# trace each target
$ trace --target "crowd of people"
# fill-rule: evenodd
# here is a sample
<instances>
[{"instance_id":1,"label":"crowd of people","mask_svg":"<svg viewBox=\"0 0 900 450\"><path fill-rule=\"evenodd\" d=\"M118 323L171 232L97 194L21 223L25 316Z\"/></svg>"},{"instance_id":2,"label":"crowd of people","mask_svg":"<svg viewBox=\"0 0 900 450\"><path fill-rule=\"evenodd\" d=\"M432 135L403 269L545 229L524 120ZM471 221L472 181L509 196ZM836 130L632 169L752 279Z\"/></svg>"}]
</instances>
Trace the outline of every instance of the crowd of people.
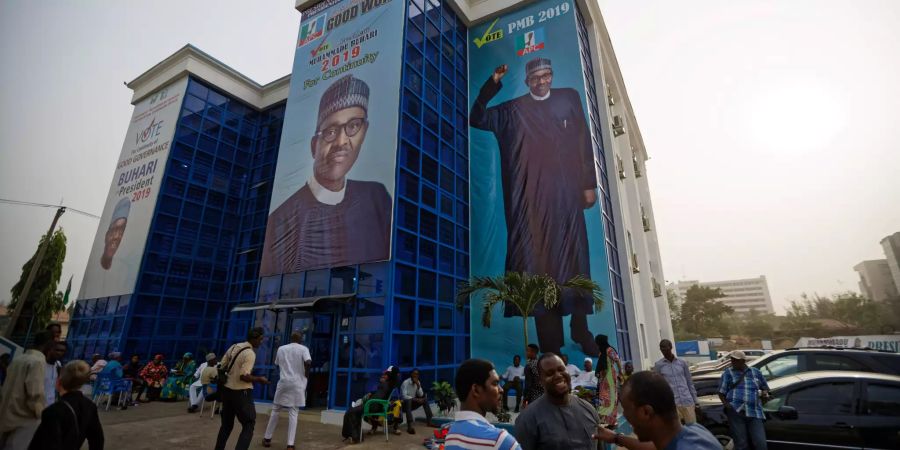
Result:
<instances>
[{"instance_id":1,"label":"crowd of people","mask_svg":"<svg viewBox=\"0 0 900 450\"><path fill-rule=\"evenodd\" d=\"M469 448L471 443L492 442L502 449L595 449L598 441L631 449L721 449L719 441L697 422L698 399L687 363L674 354L672 342L664 338L658 346L662 355L650 371L633 373L633 364L623 363L605 335L596 336L597 362L587 356L580 367L570 363L567 356L548 352L541 354L537 344L528 345L524 365L518 354L500 377L491 362L472 358L458 368L454 385L461 407L446 433L445 450ZM256 416L253 394L254 384L270 384L266 377L253 375L257 351L266 335L261 327L249 330L246 340L228 347L220 361L212 352L198 368L191 353L185 353L170 371L159 354L143 366L137 354L124 364L120 352L93 356L91 362L76 360L61 364L68 348L54 325L36 335L29 349L3 366L0 405L0 450L78 448L87 440L90 450L103 449L104 437L95 403L82 391L101 379L127 380L132 387L120 393L122 409L143 401L188 398L188 412L195 412L202 400L221 400L221 424L214 448L223 450L237 420L242 426L234 449L247 449L252 439ZM375 390L353 403L344 416L342 436L353 443L360 441L363 419L371 425L371 434L381 426L398 435L403 421L409 434L415 434L414 410L422 408L428 426L432 426L432 411L418 369L412 369L402 381L399 367L391 366L383 373ZM732 365L722 375L719 392L736 449L766 449L763 404L770 390L760 371L746 365L746 356L738 350L730 354ZM306 388L312 361L309 349L302 344L302 334L294 332L290 337L291 342L278 348L274 361L280 373L262 446L270 448L281 410L288 413L287 449L294 450L299 408L306 406ZM486 414L508 411L506 390L515 390L515 411L519 413L512 434L487 422ZM616 433L620 411L630 424L636 437ZM384 413L375 419L363 413Z\"/></svg>"}]
</instances>

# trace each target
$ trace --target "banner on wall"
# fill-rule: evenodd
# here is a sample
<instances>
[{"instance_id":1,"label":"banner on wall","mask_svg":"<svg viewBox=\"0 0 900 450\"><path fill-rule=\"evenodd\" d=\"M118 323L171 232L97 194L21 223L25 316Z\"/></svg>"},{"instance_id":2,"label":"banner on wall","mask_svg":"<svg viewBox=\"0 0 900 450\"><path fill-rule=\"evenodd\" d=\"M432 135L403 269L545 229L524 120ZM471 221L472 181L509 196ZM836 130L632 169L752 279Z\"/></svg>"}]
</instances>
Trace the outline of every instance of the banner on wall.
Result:
<instances>
[{"instance_id":1,"label":"banner on wall","mask_svg":"<svg viewBox=\"0 0 900 450\"><path fill-rule=\"evenodd\" d=\"M78 299L88 299L133 293L164 171L187 83L186 77L157 91L137 104L131 119L85 272Z\"/></svg>"},{"instance_id":2,"label":"banner on wall","mask_svg":"<svg viewBox=\"0 0 900 450\"><path fill-rule=\"evenodd\" d=\"M597 188L596 162L588 122L584 80L574 3L567 0L544 0L470 29L469 64L471 208L471 276L494 276L510 271L550 275L561 283L579 274L595 280L604 292L606 307L595 313L590 296L564 291L560 306L549 311L541 306L527 322L529 338L544 351L567 354L571 362L581 367L584 356L598 357L595 334L606 334L612 347L616 345L608 269ZM472 298L472 355L492 360L502 368L524 350L522 317L515 307L495 308L490 329L482 326L480 298Z\"/></svg>"},{"instance_id":3,"label":"banner on wall","mask_svg":"<svg viewBox=\"0 0 900 450\"><path fill-rule=\"evenodd\" d=\"M259 276L387 260L390 256L402 48L405 2L398 0L327 0L303 11L278 159Z\"/></svg>"}]
</instances>

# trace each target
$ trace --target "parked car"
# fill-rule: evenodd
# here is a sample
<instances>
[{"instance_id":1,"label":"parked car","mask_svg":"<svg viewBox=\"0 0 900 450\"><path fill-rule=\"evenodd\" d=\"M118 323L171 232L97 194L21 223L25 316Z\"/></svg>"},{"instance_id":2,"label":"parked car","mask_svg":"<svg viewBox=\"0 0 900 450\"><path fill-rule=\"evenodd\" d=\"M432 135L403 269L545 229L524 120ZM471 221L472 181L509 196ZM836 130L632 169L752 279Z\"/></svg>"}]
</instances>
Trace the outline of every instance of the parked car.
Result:
<instances>
[{"instance_id":1,"label":"parked car","mask_svg":"<svg viewBox=\"0 0 900 450\"><path fill-rule=\"evenodd\" d=\"M748 365L759 369L767 380L773 380L786 375L819 370L846 370L900 375L900 354L874 350L816 347L818 348L793 348L781 351L776 351L755 360L748 362ZM729 366L729 362L717 370L691 374L698 396L715 394L718 389L722 371Z\"/></svg>"},{"instance_id":2,"label":"parked car","mask_svg":"<svg viewBox=\"0 0 900 450\"><path fill-rule=\"evenodd\" d=\"M772 350L752 349L742 349L746 356L754 356L759 357L772 352ZM718 351L716 355L717 359L727 357L732 351Z\"/></svg>"},{"instance_id":3,"label":"parked car","mask_svg":"<svg viewBox=\"0 0 900 450\"><path fill-rule=\"evenodd\" d=\"M856 371L815 371L786 375L769 383L771 390L771 397L763 406L766 417L765 427L768 449L787 449L833 448L848 449L900 449L900 376ZM731 439L723 406L717 396L700 397L700 411L698 422L708 428L725 446Z\"/></svg>"}]
</instances>

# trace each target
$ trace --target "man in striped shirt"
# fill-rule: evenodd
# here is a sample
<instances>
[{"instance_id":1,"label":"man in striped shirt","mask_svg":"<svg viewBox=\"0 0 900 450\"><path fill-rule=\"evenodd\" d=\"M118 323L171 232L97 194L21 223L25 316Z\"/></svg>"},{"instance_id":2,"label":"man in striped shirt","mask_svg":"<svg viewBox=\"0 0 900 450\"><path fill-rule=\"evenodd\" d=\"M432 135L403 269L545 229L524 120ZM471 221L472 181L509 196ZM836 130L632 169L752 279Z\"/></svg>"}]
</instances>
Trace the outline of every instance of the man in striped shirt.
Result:
<instances>
[{"instance_id":1,"label":"man in striped shirt","mask_svg":"<svg viewBox=\"0 0 900 450\"><path fill-rule=\"evenodd\" d=\"M498 414L504 396L499 377L492 363L481 359L470 359L463 362L456 373L455 384L456 391L461 401L461 407L449 429L445 441L445 450L477 449L482 450L494 449L499 450L522 450L515 438L506 431L490 424L484 416L489 412Z\"/></svg>"},{"instance_id":2,"label":"man in striped shirt","mask_svg":"<svg viewBox=\"0 0 900 450\"><path fill-rule=\"evenodd\" d=\"M767 445L764 426L765 416L761 404L769 398L769 386L760 371L756 367L747 367L745 354L739 350L730 353L731 367L723 372L720 383L719 392L719 397L724 406L736 450L752 449L757 450L767 450Z\"/></svg>"}]
</instances>

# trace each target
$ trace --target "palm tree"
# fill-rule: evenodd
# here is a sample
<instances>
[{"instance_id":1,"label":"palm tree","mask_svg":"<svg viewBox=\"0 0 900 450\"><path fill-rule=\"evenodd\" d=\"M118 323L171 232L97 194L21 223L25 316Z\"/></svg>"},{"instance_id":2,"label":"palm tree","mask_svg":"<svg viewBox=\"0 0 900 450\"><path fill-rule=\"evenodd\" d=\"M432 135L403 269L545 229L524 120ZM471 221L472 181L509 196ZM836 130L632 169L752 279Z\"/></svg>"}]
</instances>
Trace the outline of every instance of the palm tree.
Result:
<instances>
[{"instance_id":1,"label":"palm tree","mask_svg":"<svg viewBox=\"0 0 900 450\"><path fill-rule=\"evenodd\" d=\"M527 321L538 305L542 304L547 309L552 309L559 304L561 290L567 288L590 292L594 305L595 311L600 312L605 304L601 289L594 281L579 274L563 283L558 283L548 275L536 275L519 272L508 272L503 275L494 276L474 277L469 282L462 282L458 285L457 306L461 308L467 303L470 295L485 290L482 314L482 323L485 328L491 328L492 312L494 306L501 304L514 306L522 316L525 347L529 344Z\"/></svg>"}]
</instances>

